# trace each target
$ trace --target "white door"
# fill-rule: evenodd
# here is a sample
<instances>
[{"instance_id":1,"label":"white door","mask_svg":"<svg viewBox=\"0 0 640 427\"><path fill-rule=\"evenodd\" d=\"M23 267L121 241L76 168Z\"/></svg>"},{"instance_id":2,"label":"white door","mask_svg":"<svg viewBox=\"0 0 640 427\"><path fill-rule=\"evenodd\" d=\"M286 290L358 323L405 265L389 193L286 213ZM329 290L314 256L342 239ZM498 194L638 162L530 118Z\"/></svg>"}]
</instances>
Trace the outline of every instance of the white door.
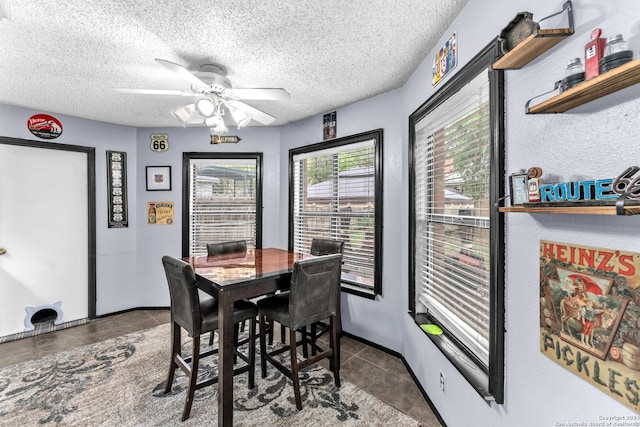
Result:
<instances>
[{"instance_id":1,"label":"white door","mask_svg":"<svg viewBox=\"0 0 640 427\"><path fill-rule=\"evenodd\" d=\"M0 247L6 252L0 256L0 337L25 331L26 306L34 307L53 304L61 300L62 322L88 318L88 235L88 170L87 153L4 144L0 143Z\"/></svg>"}]
</instances>

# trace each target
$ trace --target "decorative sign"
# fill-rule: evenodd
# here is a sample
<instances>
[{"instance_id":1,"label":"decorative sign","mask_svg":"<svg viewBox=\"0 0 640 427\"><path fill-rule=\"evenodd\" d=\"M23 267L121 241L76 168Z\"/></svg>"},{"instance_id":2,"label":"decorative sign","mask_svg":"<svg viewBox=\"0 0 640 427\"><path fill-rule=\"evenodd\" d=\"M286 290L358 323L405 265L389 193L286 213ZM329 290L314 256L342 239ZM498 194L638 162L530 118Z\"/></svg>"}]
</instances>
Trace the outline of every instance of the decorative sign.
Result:
<instances>
[{"instance_id":1,"label":"decorative sign","mask_svg":"<svg viewBox=\"0 0 640 427\"><path fill-rule=\"evenodd\" d=\"M337 114L335 110L334 112L325 114L323 117L323 140L331 139L336 137L337 127Z\"/></svg>"},{"instance_id":2,"label":"decorative sign","mask_svg":"<svg viewBox=\"0 0 640 427\"><path fill-rule=\"evenodd\" d=\"M457 36L454 32L450 38L434 57L432 67L432 86L437 85L444 77L448 73L457 66Z\"/></svg>"},{"instance_id":3,"label":"decorative sign","mask_svg":"<svg viewBox=\"0 0 640 427\"><path fill-rule=\"evenodd\" d=\"M237 136L229 136L211 135L211 140L210 144L229 143L238 143L242 139Z\"/></svg>"},{"instance_id":4,"label":"decorative sign","mask_svg":"<svg viewBox=\"0 0 640 427\"><path fill-rule=\"evenodd\" d=\"M540 241L540 349L543 354L611 397L636 411L640 410L640 254L636 253L544 241Z\"/></svg>"},{"instance_id":5,"label":"decorative sign","mask_svg":"<svg viewBox=\"0 0 640 427\"><path fill-rule=\"evenodd\" d=\"M640 167L636 166L631 166L624 171L614 179L609 179L593 180L540 185L541 202L571 201L586 200L600 200L615 199L623 196L630 199L636 199L640 198Z\"/></svg>"},{"instance_id":6,"label":"decorative sign","mask_svg":"<svg viewBox=\"0 0 640 427\"><path fill-rule=\"evenodd\" d=\"M158 152L163 152L168 151L169 147L169 141L168 139L169 135L165 133L166 134L151 134L151 140L150 147L151 151Z\"/></svg>"},{"instance_id":7,"label":"decorative sign","mask_svg":"<svg viewBox=\"0 0 640 427\"><path fill-rule=\"evenodd\" d=\"M60 136L63 130L61 122L55 117L45 114L36 114L28 119L27 124L29 131L34 135L42 139L54 139Z\"/></svg>"},{"instance_id":8,"label":"decorative sign","mask_svg":"<svg viewBox=\"0 0 640 427\"><path fill-rule=\"evenodd\" d=\"M169 225L174 223L174 202L148 202L148 223L151 224Z\"/></svg>"},{"instance_id":9,"label":"decorative sign","mask_svg":"<svg viewBox=\"0 0 640 427\"><path fill-rule=\"evenodd\" d=\"M126 152L107 151L107 173L108 195L108 228L124 228L128 227L127 196L126 167Z\"/></svg>"}]
</instances>

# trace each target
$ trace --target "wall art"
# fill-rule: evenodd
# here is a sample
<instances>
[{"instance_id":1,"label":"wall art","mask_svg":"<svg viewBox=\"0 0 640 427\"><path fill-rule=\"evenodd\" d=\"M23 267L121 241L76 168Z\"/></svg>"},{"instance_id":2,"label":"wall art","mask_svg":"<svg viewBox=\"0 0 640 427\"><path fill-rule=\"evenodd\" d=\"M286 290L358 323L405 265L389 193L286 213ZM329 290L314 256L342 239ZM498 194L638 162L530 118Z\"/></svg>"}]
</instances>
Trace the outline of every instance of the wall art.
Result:
<instances>
[{"instance_id":1,"label":"wall art","mask_svg":"<svg viewBox=\"0 0 640 427\"><path fill-rule=\"evenodd\" d=\"M544 355L606 394L636 411L640 411L640 254L621 250L599 248L556 242L540 241L540 349Z\"/></svg>"},{"instance_id":2,"label":"wall art","mask_svg":"<svg viewBox=\"0 0 640 427\"><path fill-rule=\"evenodd\" d=\"M108 196L108 228L124 228L128 227L127 193L126 164L126 152L107 151L107 174Z\"/></svg>"}]
</instances>

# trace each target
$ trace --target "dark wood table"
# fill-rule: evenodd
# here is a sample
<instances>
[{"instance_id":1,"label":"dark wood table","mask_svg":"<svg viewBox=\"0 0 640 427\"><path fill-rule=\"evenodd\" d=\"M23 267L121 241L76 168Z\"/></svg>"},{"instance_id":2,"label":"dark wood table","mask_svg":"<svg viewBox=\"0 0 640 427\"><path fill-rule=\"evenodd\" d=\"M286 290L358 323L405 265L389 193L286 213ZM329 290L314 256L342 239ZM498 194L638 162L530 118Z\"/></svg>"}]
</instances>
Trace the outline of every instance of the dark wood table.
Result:
<instances>
[{"instance_id":1,"label":"dark wood table","mask_svg":"<svg viewBox=\"0 0 640 427\"><path fill-rule=\"evenodd\" d=\"M218 426L233 426L233 337L234 333L233 314L234 301L261 296L282 289L288 289L294 262L311 256L307 254L296 253L274 248L250 249L242 253L195 257L190 257L183 259L194 267L198 282L198 288L218 298L219 322L219 362Z\"/></svg>"}]
</instances>

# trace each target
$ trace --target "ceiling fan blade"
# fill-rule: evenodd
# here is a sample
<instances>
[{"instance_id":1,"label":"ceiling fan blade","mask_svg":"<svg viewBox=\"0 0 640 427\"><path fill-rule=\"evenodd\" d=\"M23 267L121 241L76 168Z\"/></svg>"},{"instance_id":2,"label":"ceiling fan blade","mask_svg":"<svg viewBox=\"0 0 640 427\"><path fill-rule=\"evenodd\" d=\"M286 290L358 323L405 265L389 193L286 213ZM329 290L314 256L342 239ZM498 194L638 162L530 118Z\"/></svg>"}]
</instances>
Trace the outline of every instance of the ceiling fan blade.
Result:
<instances>
[{"instance_id":1,"label":"ceiling fan blade","mask_svg":"<svg viewBox=\"0 0 640 427\"><path fill-rule=\"evenodd\" d=\"M290 94L285 89L279 88L233 88L228 90L231 94L233 96L239 99L262 100L286 100L290 98Z\"/></svg>"},{"instance_id":2,"label":"ceiling fan blade","mask_svg":"<svg viewBox=\"0 0 640 427\"><path fill-rule=\"evenodd\" d=\"M165 60L156 58L155 61L162 65L168 69L176 73L184 80L188 82L193 85L201 87L207 87L208 85L184 67L181 65Z\"/></svg>"},{"instance_id":3,"label":"ceiling fan blade","mask_svg":"<svg viewBox=\"0 0 640 427\"><path fill-rule=\"evenodd\" d=\"M113 88L113 90L123 93L141 94L152 95L161 95L184 96L194 96L199 95L189 91L174 90L152 89L139 89L117 88Z\"/></svg>"},{"instance_id":4,"label":"ceiling fan blade","mask_svg":"<svg viewBox=\"0 0 640 427\"><path fill-rule=\"evenodd\" d=\"M276 119L276 118L262 111L243 102L235 100L226 101L227 104L242 111L251 116L252 119L263 124L267 125L273 123Z\"/></svg>"}]
</instances>

